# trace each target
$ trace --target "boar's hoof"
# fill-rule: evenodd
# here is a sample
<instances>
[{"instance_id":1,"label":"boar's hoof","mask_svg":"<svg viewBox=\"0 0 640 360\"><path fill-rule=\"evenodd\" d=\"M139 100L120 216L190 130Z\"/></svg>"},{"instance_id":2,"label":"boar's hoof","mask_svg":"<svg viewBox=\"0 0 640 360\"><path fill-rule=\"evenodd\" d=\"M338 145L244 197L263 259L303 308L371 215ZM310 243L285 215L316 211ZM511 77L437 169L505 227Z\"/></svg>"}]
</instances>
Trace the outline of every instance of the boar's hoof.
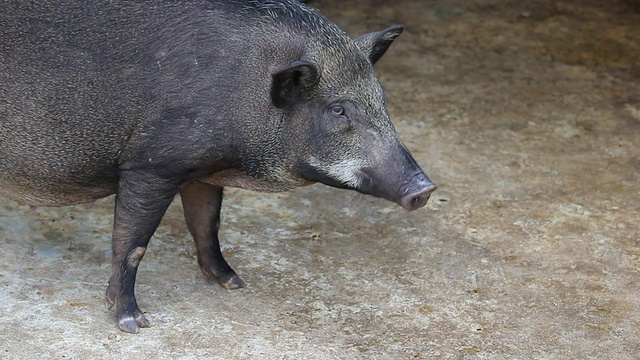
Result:
<instances>
[{"instance_id":1,"label":"boar's hoof","mask_svg":"<svg viewBox=\"0 0 640 360\"><path fill-rule=\"evenodd\" d=\"M216 279L221 286L228 290L231 290L245 287L246 286L244 282L237 274L233 273L234 274L227 274L231 276L224 276L216 277Z\"/></svg>"},{"instance_id":2,"label":"boar's hoof","mask_svg":"<svg viewBox=\"0 0 640 360\"><path fill-rule=\"evenodd\" d=\"M223 258L216 266L206 266L202 267L202 270L208 280L215 279L220 285L226 289L231 290L245 287L245 283L228 264Z\"/></svg>"},{"instance_id":3,"label":"boar's hoof","mask_svg":"<svg viewBox=\"0 0 640 360\"><path fill-rule=\"evenodd\" d=\"M135 311L133 316L129 314L125 314L118 316L118 325L121 330L128 333L133 333L135 334L140 332L140 328L149 327L150 323L145 317L139 309Z\"/></svg>"},{"instance_id":4,"label":"boar's hoof","mask_svg":"<svg viewBox=\"0 0 640 360\"><path fill-rule=\"evenodd\" d=\"M108 308L110 309L115 306L116 310L116 318L118 322L118 326L122 331L135 334L140 332L140 328L150 326L150 322L146 318L135 302L135 298L131 299L125 306L116 299L114 287L110 285L107 290L106 296Z\"/></svg>"}]
</instances>

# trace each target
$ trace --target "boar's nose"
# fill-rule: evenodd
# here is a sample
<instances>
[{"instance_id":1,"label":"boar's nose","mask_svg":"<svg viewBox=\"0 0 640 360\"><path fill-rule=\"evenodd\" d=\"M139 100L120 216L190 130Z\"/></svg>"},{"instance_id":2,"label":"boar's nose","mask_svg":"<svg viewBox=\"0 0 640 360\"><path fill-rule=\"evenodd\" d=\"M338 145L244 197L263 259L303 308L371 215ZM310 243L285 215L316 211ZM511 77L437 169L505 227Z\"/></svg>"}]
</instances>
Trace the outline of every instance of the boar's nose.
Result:
<instances>
[{"instance_id":1,"label":"boar's nose","mask_svg":"<svg viewBox=\"0 0 640 360\"><path fill-rule=\"evenodd\" d=\"M437 189L436 185L427 179L422 179L415 182L407 188L410 189L406 195L401 198L400 203L406 210L412 211L420 208L426 205L431 193Z\"/></svg>"}]
</instances>

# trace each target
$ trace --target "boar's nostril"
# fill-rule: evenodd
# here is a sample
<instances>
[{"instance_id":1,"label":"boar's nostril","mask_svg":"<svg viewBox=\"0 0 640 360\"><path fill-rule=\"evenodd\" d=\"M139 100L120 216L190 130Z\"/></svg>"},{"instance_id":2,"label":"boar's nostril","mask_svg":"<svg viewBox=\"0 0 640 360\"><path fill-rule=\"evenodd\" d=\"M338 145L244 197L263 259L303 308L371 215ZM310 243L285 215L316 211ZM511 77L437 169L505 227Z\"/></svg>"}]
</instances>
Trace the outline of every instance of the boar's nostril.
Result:
<instances>
[{"instance_id":1,"label":"boar's nostril","mask_svg":"<svg viewBox=\"0 0 640 360\"><path fill-rule=\"evenodd\" d=\"M429 183L417 191L404 196L401 200L400 203L404 208L410 211L415 210L422 207L426 205L431 193L437 189L436 185L432 183Z\"/></svg>"},{"instance_id":2,"label":"boar's nostril","mask_svg":"<svg viewBox=\"0 0 640 360\"><path fill-rule=\"evenodd\" d=\"M415 196L411 201L411 205L413 206L417 206L423 201L424 197L422 196Z\"/></svg>"},{"instance_id":3,"label":"boar's nostril","mask_svg":"<svg viewBox=\"0 0 640 360\"><path fill-rule=\"evenodd\" d=\"M430 196L431 195L428 194L424 195L413 195L408 197L408 200L403 200L403 205L407 210L412 211L422 207L425 206Z\"/></svg>"},{"instance_id":4,"label":"boar's nostril","mask_svg":"<svg viewBox=\"0 0 640 360\"><path fill-rule=\"evenodd\" d=\"M411 200L411 207L414 208L418 208L422 202L424 198L424 196L417 196L412 199Z\"/></svg>"}]
</instances>

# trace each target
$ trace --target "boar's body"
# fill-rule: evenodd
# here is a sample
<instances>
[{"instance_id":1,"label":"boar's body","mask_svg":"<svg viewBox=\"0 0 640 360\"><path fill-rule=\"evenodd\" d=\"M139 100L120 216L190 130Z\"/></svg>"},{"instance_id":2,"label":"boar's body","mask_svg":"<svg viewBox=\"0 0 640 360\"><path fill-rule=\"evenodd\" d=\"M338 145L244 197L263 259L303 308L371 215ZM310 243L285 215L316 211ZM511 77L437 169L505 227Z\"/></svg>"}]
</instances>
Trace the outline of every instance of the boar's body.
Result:
<instances>
[{"instance_id":1,"label":"boar's body","mask_svg":"<svg viewBox=\"0 0 640 360\"><path fill-rule=\"evenodd\" d=\"M306 36L274 22L268 8L258 11L222 1L197 4L186 2L120 2L116 8L106 2L17 1L8 5L3 20L3 46L9 49L0 55L0 79L3 86L0 131L0 176L3 194L36 205L66 205L89 201L115 193L121 171L147 169L170 177L195 178L214 173L220 169L248 167L266 179L272 170L255 157L270 157L269 165L283 160L283 132L277 133L282 118L269 103L270 75L300 56ZM296 185L286 176L276 176L278 181L270 182L276 191ZM21 17L12 17L12 12L20 12ZM256 164L239 164L243 159Z\"/></svg>"},{"instance_id":2,"label":"boar's body","mask_svg":"<svg viewBox=\"0 0 640 360\"><path fill-rule=\"evenodd\" d=\"M390 199L410 210L423 206L434 187L398 138L386 111L383 92L371 68L403 29L398 26L352 39L314 10L293 1L237 1L130 1L8 0L0 4L0 195L33 205L59 206L87 202L116 193L113 245L113 273L106 293L123 331L134 332L149 324L138 307L133 292L137 267L160 220L175 195L181 193L187 224L196 242L199 264L207 277L214 277L227 289L244 285L221 255L217 236L223 185L263 191L281 191L316 182Z\"/></svg>"}]
</instances>

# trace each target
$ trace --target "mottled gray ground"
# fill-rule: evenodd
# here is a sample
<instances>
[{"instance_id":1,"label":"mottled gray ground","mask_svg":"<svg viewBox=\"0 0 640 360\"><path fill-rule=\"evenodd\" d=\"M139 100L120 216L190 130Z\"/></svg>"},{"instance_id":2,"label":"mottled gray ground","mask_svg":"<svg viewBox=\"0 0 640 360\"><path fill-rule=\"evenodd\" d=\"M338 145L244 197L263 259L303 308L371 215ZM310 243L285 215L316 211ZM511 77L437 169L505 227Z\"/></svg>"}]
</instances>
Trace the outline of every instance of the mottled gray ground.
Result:
<instances>
[{"instance_id":1,"label":"mottled gray ground","mask_svg":"<svg viewBox=\"0 0 640 360\"><path fill-rule=\"evenodd\" d=\"M227 191L222 234L226 256L249 286L232 292L205 281L197 266L194 249L177 201L164 219L141 266L137 288L139 303L154 326L135 336L120 332L105 304L104 293L110 272L111 197L94 205L29 211L29 207L0 199L0 359L124 359L129 358L234 359L638 359L640 353L640 3L632 1L395 0L318 0L313 4L354 35L402 22L408 28L377 67L388 92L390 110L401 136L439 187L426 209L408 213L391 203L317 185L285 194L267 195L238 190Z\"/></svg>"}]
</instances>

